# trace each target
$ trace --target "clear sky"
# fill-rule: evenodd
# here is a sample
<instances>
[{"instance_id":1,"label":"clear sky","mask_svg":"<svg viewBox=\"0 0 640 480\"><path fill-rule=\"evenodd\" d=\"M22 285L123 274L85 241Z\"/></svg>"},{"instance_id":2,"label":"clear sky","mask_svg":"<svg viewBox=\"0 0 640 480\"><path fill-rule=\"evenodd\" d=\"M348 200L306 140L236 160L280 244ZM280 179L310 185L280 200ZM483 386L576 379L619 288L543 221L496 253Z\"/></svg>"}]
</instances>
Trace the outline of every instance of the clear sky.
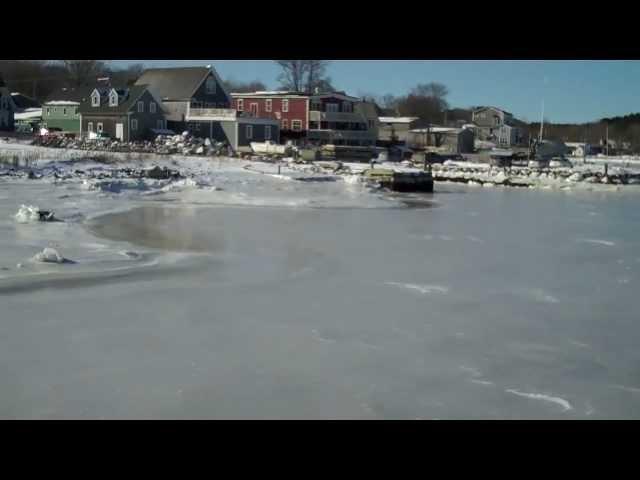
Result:
<instances>
[{"instance_id":1,"label":"clear sky","mask_svg":"<svg viewBox=\"0 0 640 480\"><path fill-rule=\"evenodd\" d=\"M494 105L509 111L522 120L539 121L544 98L545 118L553 122L585 122L605 117L640 112L640 61L516 61L512 60L430 61L413 60L407 61L341 60L331 62L328 72L335 87L357 96L364 94L383 95L387 93L403 95L415 84L436 81L444 84L451 90L448 99L451 106L465 108L477 105ZM117 65L140 63L151 66L213 65L223 79L231 78L241 81L260 80L270 88L276 88L278 69L274 62L263 60L250 61L244 60L130 60L112 62Z\"/></svg>"}]
</instances>

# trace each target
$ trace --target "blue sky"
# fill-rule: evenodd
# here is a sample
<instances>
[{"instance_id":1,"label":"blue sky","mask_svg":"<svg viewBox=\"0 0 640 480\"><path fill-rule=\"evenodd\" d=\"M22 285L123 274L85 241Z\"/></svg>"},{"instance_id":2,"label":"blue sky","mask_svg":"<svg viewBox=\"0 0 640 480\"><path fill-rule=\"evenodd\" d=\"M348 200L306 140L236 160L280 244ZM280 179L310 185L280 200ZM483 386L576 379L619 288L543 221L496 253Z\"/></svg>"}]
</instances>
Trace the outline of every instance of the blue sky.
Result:
<instances>
[{"instance_id":1,"label":"blue sky","mask_svg":"<svg viewBox=\"0 0 640 480\"><path fill-rule=\"evenodd\" d=\"M381 95L388 93L402 95L417 83L435 81L448 85L450 92L448 99L451 106L464 108L476 105L495 105L513 113L519 118L529 121L539 121L543 98L545 105L545 117L554 122L585 122L604 117L640 112L640 61L515 61L511 60L485 61L370 60L336 61L331 62L328 72L336 87L354 95L370 94ZM112 62L118 65L143 62L146 66L176 66L213 64L221 77L244 81L259 79L270 88L277 87L278 68L272 61L260 60L131 60Z\"/></svg>"}]
</instances>

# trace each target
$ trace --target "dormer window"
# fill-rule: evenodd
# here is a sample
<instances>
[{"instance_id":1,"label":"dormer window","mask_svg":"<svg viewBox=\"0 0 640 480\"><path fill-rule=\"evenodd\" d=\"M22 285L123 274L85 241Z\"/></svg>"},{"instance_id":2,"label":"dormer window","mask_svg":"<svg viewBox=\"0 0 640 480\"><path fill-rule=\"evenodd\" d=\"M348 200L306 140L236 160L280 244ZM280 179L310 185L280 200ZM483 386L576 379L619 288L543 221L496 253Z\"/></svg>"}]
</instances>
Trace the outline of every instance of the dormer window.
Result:
<instances>
[{"instance_id":1,"label":"dormer window","mask_svg":"<svg viewBox=\"0 0 640 480\"><path fill-rule=\"evenodd\" d=\"M206 81L206 93L209 94L215 94L216 92L216 83L215 79L211 76L209 76Z\"/></svg>"},{"instance_id":2,"label":"dormer window","mask_svg":"<svg viewBox=\"0 0 640 480\"><path fill-rule=\"evenodd\" d=\"M110 94L109 99L109 106L112 107L118 106L118 95L116 91L112 91Z\"/></svg>"},{"instance_id":3,"label":"dormer window","mask_svg":"<svg viewBox=\"0 0 640 480\"><path fill-rule=\"evenodd\" d=\"M91 96L91 101L92 107L99 107L100 105L100 96L98 92L96 91L94 91Z\"/></svg>"}]
</instances>

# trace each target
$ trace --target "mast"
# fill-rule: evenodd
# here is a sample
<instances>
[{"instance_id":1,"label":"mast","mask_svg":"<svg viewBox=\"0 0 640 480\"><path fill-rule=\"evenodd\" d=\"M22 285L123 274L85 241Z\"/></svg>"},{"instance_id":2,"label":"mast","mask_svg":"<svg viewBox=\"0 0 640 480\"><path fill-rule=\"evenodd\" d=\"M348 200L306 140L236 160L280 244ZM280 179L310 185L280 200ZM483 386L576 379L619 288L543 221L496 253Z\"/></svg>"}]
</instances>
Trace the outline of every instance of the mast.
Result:
<instances>
[{"instance_id":1,"label":"mast","mask_svg":"<svg viewBox=\"0 0 640 480\"><path fill-rule=\"evenodd\" d=\"M543 99L542 104L541 121L539 137L539 143L543 142L542 141L543 135L544 115L544 101Z\"/></svg>"}]
</instances>

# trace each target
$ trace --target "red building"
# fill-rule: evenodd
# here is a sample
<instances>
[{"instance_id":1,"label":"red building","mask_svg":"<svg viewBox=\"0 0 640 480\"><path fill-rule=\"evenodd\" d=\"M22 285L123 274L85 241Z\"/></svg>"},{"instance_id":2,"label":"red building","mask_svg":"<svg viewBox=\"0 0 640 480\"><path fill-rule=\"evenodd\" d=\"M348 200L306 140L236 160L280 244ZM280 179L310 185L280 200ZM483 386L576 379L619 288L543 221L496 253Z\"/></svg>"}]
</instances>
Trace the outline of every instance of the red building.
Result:
<instances>
[{"instance_id":1,"label":"red building","mask_svg":"<svg viewBox=\"0 0 640 480\"><path fill-rule=\"evenodd\" d=\"M372 103L338 92L311 95L299 92L252 92L250 93L231 93L232 105L237 111L246 112L256 117L273 119L280 122L280 132L282 141L303 139L314 144L358 145L363 146L376 145L378 126L377 112Z\"/></svg>"},{"instance_id":2,"label":"red building","mask_svg":"<svg viewBox=\"0 0 640 480\"><path fill-rule=\"evenodd\" d=\"M309 108L310 96L297 92L253 92L251 93L232 93L232 105L238 112L248 112L258 118L270 118L280 122L280 131L282 140L305 138L309 125Z\"/></svg>"}]
</instances>

